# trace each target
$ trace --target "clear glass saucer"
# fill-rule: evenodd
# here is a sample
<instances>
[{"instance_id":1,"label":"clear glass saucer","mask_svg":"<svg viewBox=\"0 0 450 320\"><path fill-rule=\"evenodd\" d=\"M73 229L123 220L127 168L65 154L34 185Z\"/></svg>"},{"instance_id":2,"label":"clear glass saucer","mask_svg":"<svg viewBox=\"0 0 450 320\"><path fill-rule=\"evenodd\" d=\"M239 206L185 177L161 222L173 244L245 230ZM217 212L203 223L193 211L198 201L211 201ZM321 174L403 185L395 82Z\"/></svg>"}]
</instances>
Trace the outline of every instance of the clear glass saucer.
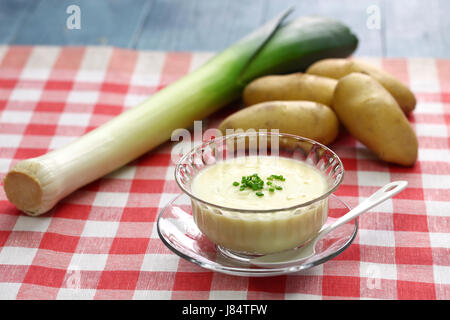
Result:
<instances>
[{"instance_id":1,"label":"clear glass saucer","mask_svg":"<svg viewBox=\"0 0 450 320\"><path fill-rule=\"evenodd\" d=\"M353 241L357 233L358 227L356 219L341 226L320 240L316 246L316 254L296 265L276 268L263 268L250 264L249 261L252 257L233 252L212 243L197 227L193 219L190 196L181 194L170 201L160 213L157 220L157 231L160 238L167 247L176 254L183 258L204 268L231 275L256 277L281 275L291 273L299 272L321 264L335 257L344 251ZM323 227L324 228L341 216L346 214L351 208L337 196L331 194L329 201L328 219Z\"/></svg>"}]
</instances>

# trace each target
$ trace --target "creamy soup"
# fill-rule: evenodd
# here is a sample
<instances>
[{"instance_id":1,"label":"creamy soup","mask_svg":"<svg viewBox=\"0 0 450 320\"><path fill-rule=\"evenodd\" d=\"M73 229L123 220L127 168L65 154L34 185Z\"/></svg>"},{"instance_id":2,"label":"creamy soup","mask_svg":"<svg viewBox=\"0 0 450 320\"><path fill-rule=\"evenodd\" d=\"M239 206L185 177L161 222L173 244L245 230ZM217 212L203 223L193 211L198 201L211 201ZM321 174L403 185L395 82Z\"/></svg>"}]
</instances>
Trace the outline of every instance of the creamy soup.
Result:
<instances>
[{"instance_id":1,"label":"creamy soup","mask_svg":"<svg viewBox=\"0 0 450 320\"><path fill-rule=\"evenodd\" d=\"M293 207L309 201L321 196L327 191L328 187L327 181L319 170L303 162L287 158L266 156L252 156L223 161L207 167L200 172L193 180L191 188L194 195L198 198L221 207L250 210L255 210L255 214L216 208L197 201L193 200L193 211L194 219L199 228L209 239L225 248L241 252L263 254L281 251L298 246L310 238L319 231L327 217L327 199L319 201L311 205L290 210L277 211L277 209ZM257 210L274 210L268 213L258 213Z\"/></svg>"},{"instance_id":2,"label":"creamy soup","mask_svg":"<svg viewBox=\"0 0 450 320\"><path fill-rule=\"evenodd\" d=\"M198 197L214 204L230 208L263 210L268 209L277 209L294 206L316 198L324 194L327 189L327 185L323 176L318 170L303 162L286 158L253 156L253 157L238 158L217 163L202 170L195 178L192 185L192 191ZM242 177L252 176L255 172L264 183L264 188L260 190L253 190L248 187L242 190L240 188ZM279 179L270 176L284 177ZM281 191L275 188L282 187Z\"/></svg>"}]
</instances>

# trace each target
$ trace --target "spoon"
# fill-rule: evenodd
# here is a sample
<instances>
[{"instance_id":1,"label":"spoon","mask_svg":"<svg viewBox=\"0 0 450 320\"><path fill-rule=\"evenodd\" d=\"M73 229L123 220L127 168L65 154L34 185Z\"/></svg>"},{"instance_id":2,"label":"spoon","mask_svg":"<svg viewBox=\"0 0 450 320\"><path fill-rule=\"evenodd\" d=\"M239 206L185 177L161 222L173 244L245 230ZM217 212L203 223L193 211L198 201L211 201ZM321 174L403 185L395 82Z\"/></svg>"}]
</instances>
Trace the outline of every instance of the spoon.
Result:
<instances>
[{"instance_id":1,"label":"spoon","mask_svg":"<svg viewBox=\"0 0 450 320\"><path fill-rule=\"evenodd\" d=\"M279 267L297 265L301 262L308 259L315 254L315 246L320 239L343 224L344 224L354 219L361 214L366 212L377 205L387 200L406 188L407 184L407 181L396 181L394 182L388 183L347 213L326 227L320 230L318 234L304 245L300 247L282 252L261 256L250 260L251 264L262 267L274 268Z\"/></svg>"}]
</instances>

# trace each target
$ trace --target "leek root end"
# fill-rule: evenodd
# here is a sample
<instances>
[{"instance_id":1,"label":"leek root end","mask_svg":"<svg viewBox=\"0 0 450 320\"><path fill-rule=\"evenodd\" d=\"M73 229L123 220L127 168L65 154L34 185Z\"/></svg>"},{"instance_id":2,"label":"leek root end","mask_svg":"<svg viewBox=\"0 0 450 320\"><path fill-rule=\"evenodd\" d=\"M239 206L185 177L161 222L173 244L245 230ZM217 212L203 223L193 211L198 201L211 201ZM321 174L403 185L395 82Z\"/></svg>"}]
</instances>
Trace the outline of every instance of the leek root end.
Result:
<instances>
[{"instance_id":1,"label":"leek root end","mask_svg":"<svg viewBox=\"0 0 450 320\"><path fill-rule=\"evenodd\" d=\"M40 182L31 175L23 172L11 170L6 176L4 180L4 188L7 198L11 202L20 210L32 216L41 214L41 208L43 192Z\"/></svg>"}]
</instances>

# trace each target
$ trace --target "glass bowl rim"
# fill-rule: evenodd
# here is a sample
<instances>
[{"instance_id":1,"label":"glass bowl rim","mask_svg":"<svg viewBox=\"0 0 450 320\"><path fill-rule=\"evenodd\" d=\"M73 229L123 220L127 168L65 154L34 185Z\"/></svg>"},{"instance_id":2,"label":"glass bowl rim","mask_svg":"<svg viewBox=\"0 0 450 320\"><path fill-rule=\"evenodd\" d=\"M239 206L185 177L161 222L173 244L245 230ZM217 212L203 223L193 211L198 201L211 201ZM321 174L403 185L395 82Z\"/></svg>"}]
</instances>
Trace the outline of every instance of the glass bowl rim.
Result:
<instances>
[{"instance_id":1,"label":"glass bowl rim","mask_svg":"<svg viewBox=\"0 0 450 320\"><path fill-rule=\"evenodd\" d=\"M263 132L244 132L242 133L238 133L223 135L202 143L202 144L193 148L181 157L177 163L174 170L175 180L180 189L191 198L202 203L220 210L243 213L245 214L268 213L291 211L299 208L306 207L319 201L329 197L339 187L343 180L345 172L343 164L339 156L332 150L326 146L314 140L300 136L285 133ZM334 186L322 195L311 200L294 206L269 209L260 210L256 209L242 209L218 205L199 198L193 194L193 193L186 189L180 181L179 171L183 163L187 158L198 150L203 149L207 146L222 140L224 140L235 137L241 137L252 136L250 135L257 136L256 135L260 136L264 135L269 136L287 137L317 145L329 152L334 156L342 170L341 174Z\"/></svg>"}]
</instances>

